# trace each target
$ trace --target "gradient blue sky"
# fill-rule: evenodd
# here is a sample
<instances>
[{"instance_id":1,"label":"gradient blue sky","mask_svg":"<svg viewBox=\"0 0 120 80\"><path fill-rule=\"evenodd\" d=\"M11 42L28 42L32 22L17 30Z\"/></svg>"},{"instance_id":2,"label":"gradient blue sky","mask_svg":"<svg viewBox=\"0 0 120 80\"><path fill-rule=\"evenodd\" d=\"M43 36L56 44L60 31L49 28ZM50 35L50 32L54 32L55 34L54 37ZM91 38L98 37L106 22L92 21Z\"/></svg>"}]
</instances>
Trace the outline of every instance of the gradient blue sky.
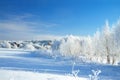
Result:
<instances>
[{"instance_id":1,"label":"gradient blue sky","mask_svg":"<svg viewBox=\"0 0 120 80\"><path fill-rule=\"evenodd\" d=\"M62 36L71 34L81 36L91 35L95 33L98 28L100 28L101 29L104 24L105 20L108 19L110 23L113 23L119 18L120 14L120 1L118 0L0 0L0 38L1 40L6 39L40 39L55 38L58 36Z\"/></svg>"}]
</instances>

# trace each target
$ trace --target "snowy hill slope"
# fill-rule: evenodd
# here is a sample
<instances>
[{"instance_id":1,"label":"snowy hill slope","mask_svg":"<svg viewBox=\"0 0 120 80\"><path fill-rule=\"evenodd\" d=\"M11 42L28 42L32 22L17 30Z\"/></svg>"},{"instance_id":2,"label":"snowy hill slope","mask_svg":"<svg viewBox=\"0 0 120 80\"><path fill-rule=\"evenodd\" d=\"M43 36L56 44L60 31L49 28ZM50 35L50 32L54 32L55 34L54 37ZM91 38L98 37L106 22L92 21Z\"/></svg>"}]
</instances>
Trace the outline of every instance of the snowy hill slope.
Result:
<instances>
[{"instance_id":1,"label":"snowy hill slope","mask_svg":"<svg viewBox=\"0 0 120 80\"><path fill-rule=\"evenodd\" d=\"M0 80L35 80L33 79L39 80L44 79L42 80L86 80L90 77L87 75L92 74L91 70L100 70L103 72L99 75L100 79L101 80L119 80L120 78L120 72L119 74L120 67L118 66L105 65L92 63L86 63L79 61L74 58L68 57L59 56L55 57L50 55L50 52L38 51L32 51L24 50L14 49L16 50L10 49L0 49ZM79 79L76 79L75 75L74 77L73 75L73 71L78 71L79 69L79 74L78 72L77 77L79 77ZM73 67L74 65L74 69ZM5 75L6 74L8 75Z\"/></svg>"}]
</instances>

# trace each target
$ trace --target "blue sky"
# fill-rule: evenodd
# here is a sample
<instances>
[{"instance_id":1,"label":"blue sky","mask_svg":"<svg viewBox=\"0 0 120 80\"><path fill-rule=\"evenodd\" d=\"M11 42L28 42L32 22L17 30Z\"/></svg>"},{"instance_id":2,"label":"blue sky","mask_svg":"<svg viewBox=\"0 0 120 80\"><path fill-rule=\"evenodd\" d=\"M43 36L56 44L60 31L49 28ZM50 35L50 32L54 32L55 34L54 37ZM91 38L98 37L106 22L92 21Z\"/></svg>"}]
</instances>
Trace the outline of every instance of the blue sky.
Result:
<instances>
[{"instance_id":1,"label":"blue sky","mask_svg":"<svg viewBox=\"0 0 120 80\"><path fill-rule=\"evenodd\" d=\"M93 35L96 31L97 29L101 29L104 24L106 19L109 20L110 23L113 23L119 18L120 14L120 1L118 0L0 0L0 38L1 40L6 39L16 39L20 40L25 39L40 39L55 38L59 36L69 35L71 34L81 36Z\"/></svg>"}]
</instances>

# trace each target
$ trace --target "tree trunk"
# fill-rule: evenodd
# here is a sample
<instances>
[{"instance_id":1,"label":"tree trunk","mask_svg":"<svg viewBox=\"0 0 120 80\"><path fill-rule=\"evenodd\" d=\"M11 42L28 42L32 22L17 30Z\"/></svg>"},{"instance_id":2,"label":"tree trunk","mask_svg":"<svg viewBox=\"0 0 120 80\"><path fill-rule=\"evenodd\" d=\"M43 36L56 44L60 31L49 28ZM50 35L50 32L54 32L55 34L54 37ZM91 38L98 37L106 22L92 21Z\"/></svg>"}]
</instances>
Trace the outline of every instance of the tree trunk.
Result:
<instances>
[{"instance_id":1,"label":"tree trunk","mask_svg":"<svg viewBox=\"0 0 120 80\"><path fill-rule=\"evenodd\" d=\"M111 56L107 55L107 63L110 64L110 57Z\"/></svg>"},{"instance_id":2,"label":"tree trunk","mask_svg":"<svg viewBox=\"0 0 120 80\"><path fill-rule=\"evenodd\" d=\"M113 54L113 56L112 65L116 64L115 63L115 58Z\"/></svg>"},{"instance_id":3,"label":"tree trunk","mask_svg":"<svg viewBox=\"0 0 120 80\"><path fill-rule=\"evenodd\" d=\"M110 51L108 47L108 45L106 45L107 55L107 63L110 64L110 52L108 51Z\"/></svg>"}]
</instances>

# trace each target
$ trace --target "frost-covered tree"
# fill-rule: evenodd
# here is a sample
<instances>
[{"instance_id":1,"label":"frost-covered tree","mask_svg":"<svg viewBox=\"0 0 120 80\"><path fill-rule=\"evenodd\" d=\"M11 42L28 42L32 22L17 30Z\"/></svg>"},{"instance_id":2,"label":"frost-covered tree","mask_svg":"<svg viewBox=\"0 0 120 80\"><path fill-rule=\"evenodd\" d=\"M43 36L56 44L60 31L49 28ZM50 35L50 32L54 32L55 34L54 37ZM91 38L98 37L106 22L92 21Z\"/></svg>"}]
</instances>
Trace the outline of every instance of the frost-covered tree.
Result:
<instances>
[{"instance_id":1,"label":"frost-covered tree","mask_svg":"<svg viewBox=\"0 0 120 80\"><path fill-rule=\"evenodd\" d=\"M82 47L84 55L89 59L92 59L94 51L93 46L93 42L92 37L88 36L89 37L84 38L84 42Z\"/></svg>"},{"instance_id":2,"label":"frost-covered tree","mask_svg":"<svg viewBox=\"0 0 120 80\"><path fill-rule=\"evenodd\" d=\"M114 30L112 30L112 34L113 38L112 36L113 40L113 44L115 45L112 45L112 52L113 60L113 64L117 64L118 60L120 61L120 20L118 20L117 24L114 25L112 29Z\"/></svg>"},{"instance_id":3,"label":"frost-covered tree","mask_svg":"<svg viewBox=\"0 0 120 80\"><path fill-rule=\"evenodd\" d=\"M94 51L94 56L96 57L95 59L100 62L104 63L113 64L117 64L117 60L120 55L119 56L120 49L120 45L119 47L120 43L120 34L119 36L120 32L120 24L118 21L117 25L114 25L114 28L110 28L108 21L107 20L103 30L101 32L97 31L94 36L93 39L93 44L92 44L94 48L95 52Z\"/></svg>"},{"instance_id":4,"label":"frost-covered tree","mask_svg":"<svg viewBox=\"0 0 120 80\"><path fill-rule=\"evenodd\" d=\"M59 50L59 45L60 47L61 41L59 40L54 40L52 46L51 44L52 48L52 52L53 51Z\"/></svg>"},{"instance_id":5,"label":"frost-covered tree","mask_svg":"<svg viewBox=\"0 0 120 80\"><path fill-rule=\"evenodd\" d=\"M78 37L75 37L71 35L72 36L68 36L68 37L63 39L61 42L60 47L60 51L62 54L63 55L68 56L66 55L70 56L74 56L74 57L79 55L80 51L80 42Z\"/></svg>"},{"instance_id":6,"label":"frost-covered tree","mask_svg":"<svg viewBox=\"0 0 120 80\"><path fill-rule=\"evenodd\" d=\"M103 54L106 55L107 59L107 63L110 64L110 54L111 44L110 46L111 42L111 34L109 24L107 20L105 26L106 27L104 27L101 38L102 44L101 43L102 46Z\"/></svg>"},{"instance_id":7,"label":"frost-covered tree","mask_svg":"<svg viewBox=\"0 0 120 80\"><path fill-rule=\"evenodd\" d=\"M92 42L94 52L93 55L94 53L93 60L97 60L97 61L101 62L101 56L103 55L102 52L101 47L102 49L101 42L100 38L101 34L99 30L97 31L96 32L93 37L93 44Z\"/></svg>"}]
</instances>

